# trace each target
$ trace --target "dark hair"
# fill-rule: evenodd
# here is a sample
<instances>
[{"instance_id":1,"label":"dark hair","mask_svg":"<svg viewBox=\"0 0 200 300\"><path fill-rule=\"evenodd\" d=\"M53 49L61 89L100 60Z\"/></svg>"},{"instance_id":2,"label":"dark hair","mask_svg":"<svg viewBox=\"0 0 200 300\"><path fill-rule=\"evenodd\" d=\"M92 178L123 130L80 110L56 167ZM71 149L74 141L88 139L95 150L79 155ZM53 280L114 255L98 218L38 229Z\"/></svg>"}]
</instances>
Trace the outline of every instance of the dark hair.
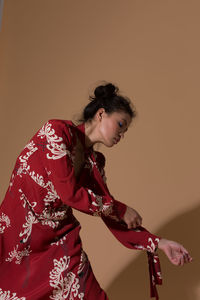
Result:
<instances>
[{"instance_id":1,"label":"dark hair","mask_svg":"<svg viewBox=\"0 0 200 300\"><path fill-rule=\"evenodd\" d=\"M123 96L118 93L119 89L114 85L112 83L108 83L106 84L97 86L94 92L94 96L90 96L89 99L90 99L90 103L84 108L82 116L82 121L85 122L92 119L98 110L100 108L104 108L106 113L110 114L114 112L122 111L129 114L131 118L135 118L136 114L135 110L131 107L132 105L131 101L126 97Z\"/></svg>"}]
</instances>

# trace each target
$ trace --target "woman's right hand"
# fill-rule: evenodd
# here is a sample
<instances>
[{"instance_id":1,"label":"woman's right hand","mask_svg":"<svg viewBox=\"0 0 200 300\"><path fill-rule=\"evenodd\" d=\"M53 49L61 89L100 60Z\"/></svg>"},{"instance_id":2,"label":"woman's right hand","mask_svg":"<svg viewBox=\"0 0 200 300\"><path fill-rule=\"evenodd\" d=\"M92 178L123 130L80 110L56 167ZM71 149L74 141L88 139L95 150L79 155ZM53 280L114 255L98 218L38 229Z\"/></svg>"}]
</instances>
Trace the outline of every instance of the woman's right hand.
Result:
<instances>
[{"instance_id":1,"label":"woman's right hand","mask_svg":"<svg viewBox=\"0 0 200 300\"><path fill-rule=\"evenodd\" d=\"M127 208L124 215L122 219L123 219L123 220L127 225L128 229L136 228L137 227L141 226L142 222L142 218L137 211L132 208L127 206Z\"/></svg>"},{"instance_id":2,"label":"woman's right hand","mask_svg":"<svg viewBox=\"0 0 200 300\"><path fill-rule=\"evenodd\" d=\"M186 249L180 244L176 242L170 240L164 239L160 239L159 243L158 244L158 248L162 250L166 255L172 264L177 265L184 265L184 263L188 263L192 261L192 258Z\"/></svg>"}]
</instances>

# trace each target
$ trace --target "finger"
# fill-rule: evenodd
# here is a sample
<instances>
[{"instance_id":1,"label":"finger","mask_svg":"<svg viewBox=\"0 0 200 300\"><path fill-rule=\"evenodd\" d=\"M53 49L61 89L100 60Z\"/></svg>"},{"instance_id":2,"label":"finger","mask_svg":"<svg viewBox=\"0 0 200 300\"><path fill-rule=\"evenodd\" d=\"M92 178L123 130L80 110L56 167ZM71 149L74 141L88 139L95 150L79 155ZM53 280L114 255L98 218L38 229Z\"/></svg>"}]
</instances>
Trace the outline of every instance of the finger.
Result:
<instances>
[{"instance_id":1,"label":"finger","mask_svg":"<svg viewBox=\"0 0 200 300\"><path fill-rule=\"evenodd\" d=\"M127 224L129 230L130 229L132 228L132 224L130 223Z\"/></svg>"},{"instance_id":2,"label":"finger","mask_svg":"<svg viewBox=\"0 0 200 300\"><path fill-rule=\"evenodd\" d=\"M186 250L188 249L186 249L181 245L180 244L180 249L182 253L190 255L188 254L190 253Z\"/></svg>"},{"instance_id":3,"label":"finger","mask_svg":"<svg viewBox=\"0 0 200 300\"><path fill-rule=\"evenodd\" d=\"M185 262L184 260L184 256L181 256L180 259L180 265L183 266Z\"/></svg>"},{"instance_id":4,"label":"finger","mask_svg":"<svg viewBox=\"0 0 200 300\"><path fill-rule=\"evenodd\" d=\"M189 255L186 253L183 254L184 262L187 263L189 262Z\"/></svg>"},{"instance_id":5,"label":"finger","mask_svg":"<svg viewBox=\"0 0 200 300\"><path fill-rule=\"evenodd\" d=\"M135 227L135 228L140 226L141 223L138 221L137 221L134 223Z\"/></svg>"},{"instance_id":6,"label":"finger","mask_svg":"<svg viewBox=\"0 0 200 300\"><path fill-rule=\"evenodd\" d=\"M189 260L190 262L193 261L193 256L192 258L189 254Z\"/></svg>"},{"instance_id":7,"label":"finger","mask_svg":"<svg viewBox=\"0 0 200 300\"><path fill-rule=\"evenodd\" d=\"M132 224L132 228L134 228L134 229L138 227L137 223L135 222L133 223Z\"/></svg>"},{"instance_id":8,"label":"finger","mask_svg":"<svg viewBox=\"0 0 200 300\"><path fill-rule=\"evenodd\" d=\"M188 262L188 258L186 254L184 252L183 256L183 260L185 264L186 263Z\"/></svg>"},{"instance_id":9,"label":"finger","mask_svg":"<svg viewBox=\"0 0 200 300\"><path fill-rule=\"evenodd\" d=\"M132 229L137 227L136 223L134 222L130 222L126 225L128 225L128 229Z\"/></svg>"},{"instance_id":10,"label":"finger","mask_svg":"<svg viewBox=\"0 0 200 300\"><path fill-rule=\"evenodd\" d=\"M192 258L187 252L184 256L186 262L188 263L192 261Z\"/></svg>"}]
</instances>

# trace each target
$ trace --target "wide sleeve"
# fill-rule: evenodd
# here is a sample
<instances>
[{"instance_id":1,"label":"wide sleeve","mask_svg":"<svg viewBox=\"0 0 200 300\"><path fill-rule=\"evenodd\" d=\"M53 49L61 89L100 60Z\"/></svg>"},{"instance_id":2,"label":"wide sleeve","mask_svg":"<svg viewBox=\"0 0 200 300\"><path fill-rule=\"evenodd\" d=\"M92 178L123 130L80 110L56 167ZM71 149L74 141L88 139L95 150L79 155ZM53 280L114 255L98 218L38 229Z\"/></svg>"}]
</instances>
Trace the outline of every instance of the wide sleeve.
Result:
<instances>
[{"instance_id":1,"label":"wide sleeve","mask_svg":"<svg viewBox=\"0 0 200 300\"><path fill-rule=\"evenodd\" d=\"M39 131L37 135L38 139L43 139L43 144L46 144L45 149L41 150L41 162L46 170L51 181L58 195L63 203L82 212L93 215L116 215L118 210L114 204L113 198L109 195L104 196L95 194L92 190L79 185L74 174L73 159L73 152L74 134L64 121L58 120L49 120Z\"/></svg>"},{"instance_id":2,"label":"wide sleeve","mask_svg":"<svg viewBox=\"0 0 200 300\"><path fill-rule=\"evenodd\" d=\"M119 219L115 218L109 219L104 216L101 217L105 223L109 228L118 240L127 247L129 248L142 249L146 249L147 251L154 252L157 247L159 241L159 237L152 234L143 227L138 227L137 229L129 230L125 223L123 222L122 218L125 212L127 206L119 201L114 199L111 195L106 182L105 167L105 156L100 152L96 152L96 159L98 164L98 168L104 183L104 193L108 194L112 197L114 202L117 207L121 209L119 213L120 217Z\"/></svg>"},{"instance_id":3,"label":"wide sleeve","mask_svg":"<svg viewBox=\"0 0 200 300\"><path fill-rule=\"evenodd\" d=\"M105 158L104 154L98 151L95 151L95 159L97 163L98 174L99 173L101 177L101 178L98 182L100 186L101 190L104 194L109 195L113 200L113 206L115 207L116 215L111 218L119 221L121 221L125 213L127 206L127 205L114 198L111 194L108 188L107 183L107 179L105 173ZM97 175L96 177L98 177Z\"/></svg>"}]
</instances>

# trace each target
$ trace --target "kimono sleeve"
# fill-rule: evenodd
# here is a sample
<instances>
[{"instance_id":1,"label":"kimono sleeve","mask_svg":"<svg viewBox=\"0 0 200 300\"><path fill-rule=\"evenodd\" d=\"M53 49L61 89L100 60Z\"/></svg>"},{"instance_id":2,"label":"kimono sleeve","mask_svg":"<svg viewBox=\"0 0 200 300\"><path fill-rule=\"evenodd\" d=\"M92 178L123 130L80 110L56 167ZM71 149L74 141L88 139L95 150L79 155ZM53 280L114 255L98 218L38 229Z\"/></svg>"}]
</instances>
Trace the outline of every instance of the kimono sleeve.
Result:
<instances>
[{"instance_id":1,"label":"kimono sleeve","mask_svg":"<svg viewBox=\"0 0 200 300\"><path fill-rule=\"evenodd\" d=\"M96 151L96 158L100 175L101 175L103 181L103 185L102 188L104 191L104 193L110 195L111 198L112 196L114 207L115 207L115 211L117 212L115 217L111 219L122 220L123 217L125 213L127 207L126 204L123 203L117 200L111 195L106 182L107 181L105 173L105 158L104 154L98 151Z\"/></svg>"},{"instance_id":2,"label":"kimono sleeve","mask_svg":"<svg viewBox=\"0 0 200 300\"><path fill-rule=\"evenodd\" d=\"M114 202L111 196L101 196L97 195L90 189L78 185L74 172L72 151L74 140L73 134L70 127L64 121L58 120L49 120L41 129L38 133L38 138L45 139L46 147L44 151L41 151L41 162L45 168L49 175L49 177L58 195L63 203L82 212L93 215L107 215L112 214L114 209L113 206Z\"/></svg>"},{"instance_id":3,"label":"kimono sleeve","mask_svg":"<svg viewBox=\"0 0 200 300\"><path fill-rule=\"evenodd\" d=\"M115 219L117 218L109 219L104 216L102 216L102 218L104 222L116 238L123 244L128 248L141 249L145 249L150 252L154 252L157 247L160 238L159 237L155 235L150 233L149 231L142 227L138 227L137 229L129 229L126 225L122 220L122 218L125 212L126 205L114 199L115 200L113 200L116 206L121 208L121 212L119 213L121 218L119 220ZM98 164L100 172L104 182L105 188L108 194L109 192L108 188L106 184L105 167L105 159L104 155L100 152L97 153L98 159Z\"/></svg>"},{"instance_id":4,"label":"kimono sleeve","mask_svg":"<svg viewBox=\"0 0 200 300\"><path fill-rule=\"evenodd\" d=\"M151 297L156 297L157 300L159 299L157 291L156 286L162 284L162 280L160 264L159 258L156 252L160 238L160 237L153 234L148 231L148 230L141 226L137 228L133 229L128 229L127 225L121 220L116 218L108 218L102 215L102 219L105 224L118 241L126 247L131 249L142 250L146 250L148 258L149 269L150 283L150 291ZM110 193L107 186L104 168L105 166L105 157L101 152L97 152L97 158L99 170L101 175L104 182L104 192ZM116 200L114 200L117 206L124 204ZM122 217L125 212L123 206L121 206L122 210L121 215Z\"/></svg>"}]
</instances>

